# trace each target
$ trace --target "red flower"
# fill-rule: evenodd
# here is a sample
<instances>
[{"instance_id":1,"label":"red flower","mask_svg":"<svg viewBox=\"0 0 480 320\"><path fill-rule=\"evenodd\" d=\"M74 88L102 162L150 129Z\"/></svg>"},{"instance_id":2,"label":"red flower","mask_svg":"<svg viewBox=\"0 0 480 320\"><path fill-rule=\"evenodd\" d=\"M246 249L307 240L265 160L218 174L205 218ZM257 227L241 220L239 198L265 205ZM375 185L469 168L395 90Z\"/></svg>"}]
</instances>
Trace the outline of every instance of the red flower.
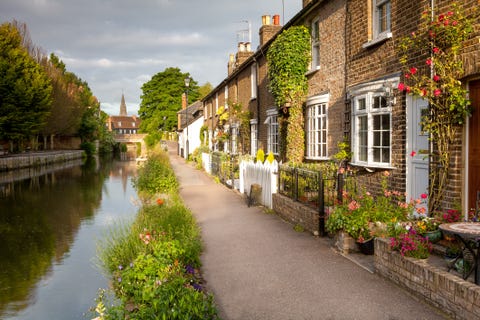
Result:
<instances>
[{"instance_id":1,"label":"red flower","mask_svg":"<svg viewBox=\"0 0 480 320\"><path fill-rule=\"evenodd\" d=\"M454 13L452 11L448 11L447 14L448 16L452 16Z\"/></svg>"},{"instance_id":2,"label":"red flower","mask_svg":"<svg viewBox=\"0 0 480 320\"><path fill-rule=\"evenodd\" d=\"M436 97L440 95L442 93L441 89L435 89L434 92L434 96L436 96Z\"/></svg>"},{"instance_id":3,"label":"red flower","mask_svg":"<svg viewBox=\"0 0 480 320\"><path fill-rule=\"evenodd\" d=\"M413 150L410 155L412 157L414 157L416 154L415 150L414 152Z\"/></svg>"},{"instance_id":4,"label":"red flower","mask_svg":"<svg viewBox=\"0 0 480 320\"><path fill-rule=\"evenodd\" d=\"M405 84L403 83L399 83L398 86L398 90L403 91L405 90Z\"/></svg>"},{"instance_id":5,"label":"red flower","mask_svg":"<svg viewBox=\"0 0 480 320\"><path fill-rule=\"evenodd\" d=\"M438 19L439 21L443 21L445 17L442 13L441 15L439 15Z\"/></svg>"},{"instance_id":6,"label":"red flower","mask_svg":"<svg viewBox=\"0 0 480 320\"><path fill-rule=\"evenodd\" d=\"M427 59L426 62L427 65L431 66L433 63L433 61L431 59Z\"/></svg>"},{"instance_id":7,"label":"red flower","mask_svg":"<svg viewBox=\"0 0 480 320\"><path fill-rule=\"evenodd\" d=\"M422 88L420 94L422 96L426 96L427 94L427 90L424 88Z\"/></svg>"},{"instance_id":8,"label":"red flower","mask_svg":"<svg viewBox=\"0 0 480 320\"><path fill-rule=\"evenodd\" d=\"M433 53L436 54L437 54L441 51L440 50L438 47L434 47L433 49Z\"/></svg>"},{"instance_id":9,"label":"red flower","mask_svg":"<svg viewBox=\"0 0 480 320\"><path fill-rule=\"evenodd\" d=\"M449 20L446 20L443 22L444 26L448 26L449 24Z\"/></svg>"},{"instance_id":10,"label":"red flower","mask_svg":"<svg viewBox=\"0 0 480 320\"><path fill-rule=\"evenodd\" d=\"M453 21L452 24L454 26L455 26L459 23L457 21Z\"/></svg>"},{"instance_id":11,"label":"red flower","mask_svg":"<svg viewBox=\"0 0 480 320\"><path fill-rule=\"evenodd\" d=\"M436 37L436 33L431 30L429 30L429 37L431 38L435 38Z\"/></svg>"},{"instance_id":12,"label":"red flower","mask_svg":"<svg viewBox=\"0 0 480 320\"><path fill-rule=\"evenodd\" d=\"M417 70L417 68L413 67L410 68L410 72L412 75L416 74Z\"/></svg>"},{"instance_id":13,"label":"red flower","mask_svg":"<svg viewBox=\"0 0 480 320\"><path fill-rule=\"evenodd\" d=\"M408 85L405 89L406 92L409 93L411 92L411 89Z\"/></svg>"},{"instance_id":14,"label":"red flower","mask_svg":"<svg viewBox=\"0 0 480 320\"><path fill-rule=\"evenodd\" d=\"M406 79L409 79L410 77L410 73L406 73L405 76Z\"/></svg>"},{"instance_id":15,"label":"red flower","mask_svg":"<svg viewBox=\"0 0 480 320\"><path fill-rule=\"evenodd\" d=\"M436 83L437 82L441 79L439 75L435 74L433 77L433 79Z\"/></svg>"}]
</instances>

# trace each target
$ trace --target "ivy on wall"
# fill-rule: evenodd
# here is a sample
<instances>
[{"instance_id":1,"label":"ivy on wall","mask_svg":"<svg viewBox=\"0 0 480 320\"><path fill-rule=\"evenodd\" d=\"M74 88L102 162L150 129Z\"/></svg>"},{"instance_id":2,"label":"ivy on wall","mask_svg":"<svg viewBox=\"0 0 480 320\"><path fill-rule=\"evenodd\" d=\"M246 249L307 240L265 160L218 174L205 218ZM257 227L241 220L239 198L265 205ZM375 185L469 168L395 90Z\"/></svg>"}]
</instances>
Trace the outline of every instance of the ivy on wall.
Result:
<instances>
[{"instance_id":1,"label":"ivy on wall","mask_svg":"<svg viewBox=\"0 0 480 320\"><path fill-rule=\"evenodd\" d=\"M310 51L310 34L308 29L304 26L294 26L283 31L275 40L270 47L267 54L269 87L270 91L274 97L276 105L283 110L284 118L279 121L281 137L281 146L285 146L282 150L282 158L292 162L299 163L303 161L305 147L304 143L305 137L304 128L303 105L307 94L308 82L305 75L308 70L308 66L311 58Z\"/></svg>"}]
</instances>

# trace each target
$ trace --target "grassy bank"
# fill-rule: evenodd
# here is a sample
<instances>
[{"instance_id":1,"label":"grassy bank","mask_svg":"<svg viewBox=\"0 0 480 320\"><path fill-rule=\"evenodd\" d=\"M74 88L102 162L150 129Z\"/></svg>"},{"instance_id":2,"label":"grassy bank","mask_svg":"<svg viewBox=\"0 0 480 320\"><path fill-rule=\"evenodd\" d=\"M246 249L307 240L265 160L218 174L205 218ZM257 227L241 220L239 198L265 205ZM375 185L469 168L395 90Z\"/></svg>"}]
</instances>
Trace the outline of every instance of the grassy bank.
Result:
<instances>
[{"instance_id":1,"label":"grassy bank","mask_svg":"<svg viewBox=\"0 0 480 320\"><path fill-rule=\"evenodd\" d=\"M103 292L99 294L96 310L97 319L218 319L212 296L204 291L199 273L201 246L200 232L191 213L184 205L178 194L178 184L165 152L158 150L150 154L149 158L140 170L134 182L142 204L134 223L127 227L117 227L108 239L100 244L99 257L104 267L112 277L112 289L118 301L110 303Z\"/></svg>"}]
</instances>

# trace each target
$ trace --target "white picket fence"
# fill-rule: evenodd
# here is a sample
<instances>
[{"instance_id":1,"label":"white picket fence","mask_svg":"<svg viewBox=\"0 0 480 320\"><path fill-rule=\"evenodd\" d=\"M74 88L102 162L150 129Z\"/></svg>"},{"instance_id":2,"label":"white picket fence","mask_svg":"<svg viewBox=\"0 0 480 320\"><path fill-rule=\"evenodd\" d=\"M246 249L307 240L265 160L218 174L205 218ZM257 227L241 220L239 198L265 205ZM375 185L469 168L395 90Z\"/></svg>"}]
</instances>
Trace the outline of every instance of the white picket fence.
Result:
<instances>
[{"instance_id":1,"label":"white picket fence","mask_svg":"<svg viewBox=\"0 0 480 320\"><path fill-rule=\"evenodd\" d=\"M205 171L209 174L213 173L212 172L211 167L211 155L212 154L203 152L202 155L202 164Z\"/></svg>"},{"instance_id":2,"label":"white picket fence","mask_svg":"<svg viewBox=\"0 0 480 320\"><path fill-rule=\"evenodd\" d=\"M278 168L278 163L275 159L271 164L268 160L263 164L257 161L255 164L253 161L241 161L239 169L240 169L239 176L240 180L239 185L239 192L249 195L252 184L257 184L261 186L262 190L260 200L260 204L271 209L272 207L272 194L277 192L278 184L277 180Z\"/></svg>"}]
</instances>

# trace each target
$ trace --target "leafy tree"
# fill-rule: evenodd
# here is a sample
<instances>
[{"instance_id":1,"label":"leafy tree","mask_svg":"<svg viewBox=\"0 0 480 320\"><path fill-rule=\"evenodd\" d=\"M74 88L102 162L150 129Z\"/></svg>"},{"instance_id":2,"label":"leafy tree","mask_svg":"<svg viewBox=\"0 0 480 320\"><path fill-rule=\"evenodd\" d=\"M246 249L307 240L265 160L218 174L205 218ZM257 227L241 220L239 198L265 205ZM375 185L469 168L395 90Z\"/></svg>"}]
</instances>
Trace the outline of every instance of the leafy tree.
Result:
<instances>
[{"instance_id":1,"label":"leafy tree","mask_svg":"<svg viewBox=\"0 0 480 320\"><path fill-rule=\"evenodd\" d=\"M143 84L139 115L142 121L140 128L142 131L150 134L158 134L159 129L170 131L174 130L177 125L177 112L181 109L182 95L185 91L184 79L190 74L182 73L179 68L170 67L154 75L151 80ZM188 91L188 100L189 104L195 101L199 98L199 88L196 82L192 79Z\"/></svg>"},{"instance_id":2,"label":"leafy tree","mask_svg":"<svg viewBox=\"0 0 480 320\"><path fill-rule=\"evenodd\" d=\"M0 138L11 141L11 151L16 147L21 149L24 141L38 134L44 125L49 114L52 101L51 95L52 91L51 83L45 72L22 45L22 38L18 29L12 23L5 23L0 26Z\"/></svg>"},{"instance_id":3,"label":"leafy tree","mask_svg":"<svg viewBox=\"0 0 480 320\"><path fill-rule=\"evenodd\" d=\"M198 93L199 91L199 99L202 99L210 93L213 89L213 87L211 83L207 82L199 88Z\"/></svg>"}]
</instances>

